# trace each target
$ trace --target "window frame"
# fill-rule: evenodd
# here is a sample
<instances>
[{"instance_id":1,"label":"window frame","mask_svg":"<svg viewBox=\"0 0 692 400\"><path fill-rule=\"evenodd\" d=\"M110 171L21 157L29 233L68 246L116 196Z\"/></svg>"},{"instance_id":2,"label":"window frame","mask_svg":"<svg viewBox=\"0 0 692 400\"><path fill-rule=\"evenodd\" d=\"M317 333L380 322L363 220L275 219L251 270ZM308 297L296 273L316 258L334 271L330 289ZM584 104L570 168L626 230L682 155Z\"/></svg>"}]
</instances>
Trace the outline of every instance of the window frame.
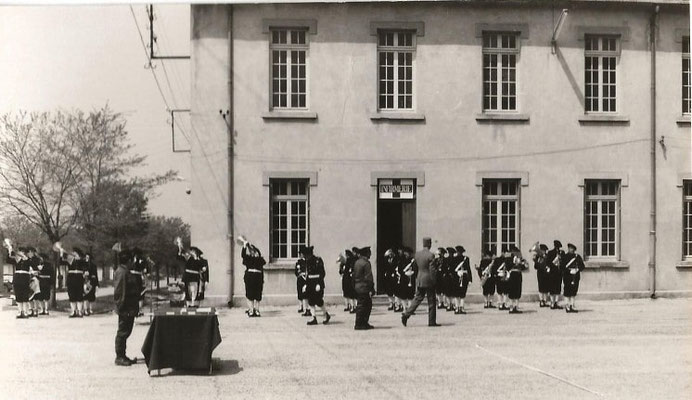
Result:
<instances>
[{"instance_id":1,"label":"window frame","mask_svg":"<svg viewBox=\"0 0 692 400\"><path fill-rule=\"evenodd\" d=\"M305 245L310 245L310 179L306 178L269 178L269 263L295 263L299 257L297 253L295 257L291 257L291 248L294 244L291 237L293 229L292 224L292 215L290 203L294 201L298 202L305 201ZM286 202L286 220L287 224L286 243L279 243L278 246L286 246L286 251L287 257L276 256L274 252L274 247L275 243L273 237L275 229L274 224L274 209L273 207L275 202ZM291 185L294 181L305 185L305 194L296 194L276 195L275 192L276 185L280 183L286 183L292 192ZM299 248L301 243L298 243Z\"/></svg>"},{"instance_id":2,"label":"window frame","mask_svg":"<svg viewBox=\"0 0 692 400\"><path fill-rule=\"evenodd\" d=\"M681 259L684 261L692 261L692 183L692 179L683 179L682 184L682 242L681 240L682 248L682 255ZM685 240L686 232L688 230L690 231L688 241ZM689 213L687 212L687 208L689 208ZM688 225L688 221L690 221Z\"/></svg>"},{"instance_id":3,"label":"window frame","mask_svg":"<svg viewBox=\"0 0 692 400\"><path fill-rule=\"evenodd\" d=\"M519 94L520 68L521 40L522 36L521 32L497 30L482 30L481 35L481 109L483 114L515 114L519 113L520 107ZM502 110L502 99L504 95L502 92L502 55L514 55L514 71L515 75L514 84L515 91L514 96L515 105L514 109ZM496 96L497 98L497 108L485 108L485 102L486 92L484 75L486 67L485 60L485 55L496 55L496 59L494 67L497 72L497 78L495 82L498 88ZM511 48L502 48L501 45L503 36L513 36L515 41L515 47ZM495 36L499 47L494 48L485 46L487 36Z\"/></svg>"},{"instance_id":4,"label":"window frame","mask_svg":"<svg viewBox=\"0 0 692 400\"><path fill-rule=\"evenodd\" d=\"M584 113L587 115L616 115L621 113L620 106L619 94L621 94L620 85L620 58L622 37L618 34L595 34L584 34L584 37ZM605 74L603 66L603 61L605 57L614 58L614 68L615 80L614 89L616 94L613 98L614 102L614 110L603 111L603 103L604 81L603 77ZM590 84L587 81L587 72L586 59L595 56L598 60L598 80L597 84L598 93L596 97L596 102L599 109L595 111L586 109L590 106L590 100L593 96L587 98L587 88ZM615 49L607 50L602 50L604 39L615 39ZM587 46L591 39L598 39L599 50L587 49Z\"/></svg>"},{"instance_id":5,"label":"window frame","mask_svg":"<svg viewBox=\"0 0 692 400\"><path fill-rule=\"evenodd\" d=\"M521 249L521 187L521 179L509 178L483 178L480 185L481 191L481 225L480 234L481 252L484 253L487 249L491 249L495 245L495 255L499 256L502 252L502 231L504 227L502 225L502 202L507 200L515 202L515 210L514 214L515 220L515 241L512 243L507 242L508 247L513 244ZM497 219L496 227L494 228L497 232L496 240L493 242L486 242L484 237L486 230L484 223L485 214L484 209L484 203L487 201L497 203L497 212L495 216ZM516 194L512 195L502 195L502 183L510 183L516 185ZM485 189L487 184L493 184L498 186L498 194L492 195L485 195Z\"/></svg>"},{"instance_id":6,"label":"window frame","mask_svg":"<svg viewBox=\"0 0 692 400\"><path fill-rule=\"evenodd\" d=\"M311 27L307 26L273 26L268 28L269 62L269 80L268 84L269 100L269 111L306 111L310 110L310 44ZM293 78L291 73L292 51L304 51L305 55L305 107L292 106L292 99L291 82ZM286 101L287 107L274 106L274 90L273 85L275 77L273 72L274 62L273 55L274 51L286 51ZM288 43L291 36L291 32L299 31L304 33L305 43ZM279 31L286 31L287 43L274 43L274 32Z\"/></svg>"},{"instance_id":7,"label":"window frame","mask_svg":"<svg viewBox=\"0 0 692 400\"><path fill-rule=\"evenodd\" d=\"M682 36L681 43L681 70L682 68L681 84L682 94L681 92L682 111L682 115L688 117L692 115L692 61L690 57L690 36ZM685 75L687 75L687 88L685 85ZM687 63L687 69L685 69L685 63Z\"/></svg>"},{"instance_id":8,"label":"window frame","mask_svg":"<svg viewBox=\"0 0 692 400\"><path fill-rule=\"evenodd\" d=\"M376 83L376 107L377 113L414 113L417 109L417 92L416 88L417 74L416 61L417 37L420 34L417 29L405 28L376 28L376 66L377 70L376 74L377 78ZM392 108L382 108L380 102L380 97L383 95L380 90L381 78L381 73L380 54L383 52L394 52L393 60L394 82L393 87L394 91L392 95L394 98ZM411 108L399 108L398 103L399 89L398 91L399 65L398 56L400 52L411 52ZM391 46L381 45L380 40L381 34L392 33L396 44ZM411 34L411 46L399 46L398 34Z\"/></svg>"},{"instance_id":9,"label":"window frame","mask_svg":"<svg viewBox=\"0 0 692 400\"><path fill-rule=\"evenodd\" d=\"M621 179L584 179L583 206L583 235L584 259L587 261L619 261L621 257L621 211L622 203L621 198L623 183ZM602 233L603 227L602 220L603 216L602 205L603 201L615 201L614 226L615 231L614 238L614 255L603 255L602 249L603 243ZM589 213L587 206L590 201L598 202L596 218L597 222L596 231L597 237L596 242L597 254L593 255L589 246L593 243L589 239L589 230L590 226L588 221ZM602 194L602 185L616 182L617 188L615 195L606 195ZM588 195L589 184L596 183L599 187L600 194Z\"/></svg>"}]
</instances>

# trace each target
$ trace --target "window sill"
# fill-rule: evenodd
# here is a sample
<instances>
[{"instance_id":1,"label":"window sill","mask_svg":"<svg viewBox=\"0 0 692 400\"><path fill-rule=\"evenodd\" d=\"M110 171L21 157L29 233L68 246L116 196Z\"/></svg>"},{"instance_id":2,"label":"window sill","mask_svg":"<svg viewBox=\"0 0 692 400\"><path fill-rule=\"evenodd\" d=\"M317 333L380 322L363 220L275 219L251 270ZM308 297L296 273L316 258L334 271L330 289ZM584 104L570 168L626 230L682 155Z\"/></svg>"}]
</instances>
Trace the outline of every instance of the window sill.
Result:
<instances>
[{"instance_id":1,"label":"window sill","mask_svg":"<svg viewBox=\"0 0 692 400\"><path fill-rule=\"evenodd\" d=\"M692 270L692 260L687 260L683 261L678 261L677 265L676 263L676 268L679 269L688 270L686 269Z\"/></svg>"},{"instance_id":2,"label":"window sill","mask_svg":"<svg viewBox=\"0 0 692 400\"><path fill-rule=\"evenodd\" d=\"M394 121L425 121L425 115L421 113L407 112L391 112L385 111L383 112L375 112L370 115L370 119L380 121L384 120L385 121L389 120Z\"/></svg>"},{"instance_id":3,"label":"window sill","mask_svg":"<svg viewBox=\"0 0 692 400\"><path fill-rule=\"evenodd\" d=\"M629 262L625 261L609 260L589 260L585 262L585 269L614 269L616 270L621 269L627 269L630 267Z\"/></svg>"},{"instance_id":4,"label":"window sill","mask_svg":"<svg viewBox=\"0 0 692 400\"><path fill-rule=\"evenodd\" d=\"M266 120L277 119L298 119L313 120L317 119L317 113L315 112L299 110L284 110L280 111L269 111L261 113L261 117Z\"/></svg>"},{"instance_id":5,"label":"window sill","mask_svg":"<svg viewBox=\"0 0 692 400\"><path fill-rule=\"evenodd\" d=\"M691 124L691 119L690 115L681 115L676 121L677 125L680 126L690 126Z\"/></svg>"},{"instance_id":6,"label":"window sill","mask_svg":"<svg viewBox=\"0 0 692 400\"><path fill-rule=\"evenodd\" d=\"M295 263L291 263L287 261L275 261L277 262L272 262L265 265L264 270L267 271L277 271L288 270L293 271L295 268Z\"/></svg>"},{"instance_id":7,"label":"window sill","mask_svg":"<svg viewBox=\"0 0 692 400\"><path fill-rule=\"evenodd\" d=\"M587 114L579 118L579 123L582 124L629 124L630 120L629 116L621 115L592 114Z\"/></svg>"},{"instance_id":8,"label":"window sill","mask_svg":"<svg viewBox=\"0 0 692 400\"><path fill-rule=\"evenodd\" d=\"M513 122L529 122L530 118L529 114L517 113L480 113L475 116L476 121L483 122L506 122L504 121Z\"/></svg>"}]
</instances>

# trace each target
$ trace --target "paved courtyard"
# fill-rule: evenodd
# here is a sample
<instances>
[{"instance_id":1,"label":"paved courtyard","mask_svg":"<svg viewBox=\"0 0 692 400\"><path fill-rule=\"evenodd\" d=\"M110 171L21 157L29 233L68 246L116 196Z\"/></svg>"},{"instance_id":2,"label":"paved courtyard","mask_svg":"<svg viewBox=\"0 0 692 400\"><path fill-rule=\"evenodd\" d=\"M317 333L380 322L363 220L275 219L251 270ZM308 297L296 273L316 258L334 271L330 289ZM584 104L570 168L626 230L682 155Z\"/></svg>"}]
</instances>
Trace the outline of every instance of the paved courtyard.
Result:
<instances>
[{"instance_id":1,"label":"paved courtyard","mask_svg":"<svg viewBox=\"0 0 692 400\"><path fill-rule=\"evenodd\" d=\"M0 312L0 398L5 399L261 399L532 399L692 399L692 299L660 299L581 302L579 315L544 309L526 303L523 315L510 315L472 303L465 317L442 312L438 319L443 327L428 329L424 310L410 320L407 329L400 325L399 315L375 308L371 321L378 329L371 331L353 331L353 317L333 308L334 317L328 326L306 326L307 319L298 316L293 308L266 308L262 318L247 319L240 308L218 310L223 343L214 351L215 375L163 371L163 376L148 377L144 363L122 368L113 365L113 343L117 317L110 313L69 320L63 312L31 320L15 320L12 309ZM148 318L140 318L129 341L128 356L137 357L148 327Z\"/></svg>"}]
</instances>

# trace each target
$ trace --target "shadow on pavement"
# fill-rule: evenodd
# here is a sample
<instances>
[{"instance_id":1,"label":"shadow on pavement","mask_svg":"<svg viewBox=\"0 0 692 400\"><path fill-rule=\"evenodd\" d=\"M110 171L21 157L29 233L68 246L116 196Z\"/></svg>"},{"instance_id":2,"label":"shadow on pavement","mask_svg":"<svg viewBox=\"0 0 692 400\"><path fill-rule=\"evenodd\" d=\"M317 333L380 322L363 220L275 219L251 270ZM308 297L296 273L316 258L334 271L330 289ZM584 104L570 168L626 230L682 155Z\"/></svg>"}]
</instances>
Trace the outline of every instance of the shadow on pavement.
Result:
<instances>
[{"instance_id":1,"label":"shadow on pavement","mask_svg":"<svg viewBox=\"0 0 692 400\"><path fill-rule=\"evenodd\" d=\"M151 378L161 378L169 376L179 376L183 375L192 376L207 376L211 377L216 376L224 376L235 375L244 370L239 366L239 362L236 360L222 360L215 357L212 361L212 366L213 370L211 374L205 370L184 370L166 369L162 370L160 375L158 371L151 371Z\"/></svg>"}]
</instances>

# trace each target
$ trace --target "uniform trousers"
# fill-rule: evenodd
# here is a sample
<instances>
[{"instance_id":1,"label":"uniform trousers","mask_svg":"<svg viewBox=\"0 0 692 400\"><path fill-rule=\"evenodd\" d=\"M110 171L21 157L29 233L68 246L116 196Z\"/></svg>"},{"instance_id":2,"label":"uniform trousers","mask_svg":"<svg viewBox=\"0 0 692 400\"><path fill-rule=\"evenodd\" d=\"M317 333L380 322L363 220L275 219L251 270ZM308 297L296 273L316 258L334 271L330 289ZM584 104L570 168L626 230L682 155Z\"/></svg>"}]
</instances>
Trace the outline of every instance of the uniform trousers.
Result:
<instances>
[{"instance_id":1,"label":"uniform trousers","mask_svg":"<svg viewBox=\"0 0 692 400\"><path fill-rule=\"evenodd\" d=\"M118 328L115 339L115 351L117 357L126 357L126 344L127 340L131 334L134 324L135 316L119 315L118 318Z\"/></svg>"},{"instance_id":2,"label":"uniform trousers","mask_svg":"<svg viewBox=\"0 0 692 400\"><path fill-rule=\"evenodd\" d=\"M436 295L434 287L418 287L415 294L410 307L403 313L407 318L412 315L423 300L423 299L427 297L428 307L428 325L436 325Z\"/></svg>"},{"instance_id":3,"label":"uniform trousers","mask_svg":"<svg viewBox=\"0 0 692 400\"><path fill-rule=\"evenodd\" d=\"M357 300L355 322L355 327L364 327L368 325L371 312L372 308L372 299L369 293L357 293Z\"/></svg>"}]
</instances>

